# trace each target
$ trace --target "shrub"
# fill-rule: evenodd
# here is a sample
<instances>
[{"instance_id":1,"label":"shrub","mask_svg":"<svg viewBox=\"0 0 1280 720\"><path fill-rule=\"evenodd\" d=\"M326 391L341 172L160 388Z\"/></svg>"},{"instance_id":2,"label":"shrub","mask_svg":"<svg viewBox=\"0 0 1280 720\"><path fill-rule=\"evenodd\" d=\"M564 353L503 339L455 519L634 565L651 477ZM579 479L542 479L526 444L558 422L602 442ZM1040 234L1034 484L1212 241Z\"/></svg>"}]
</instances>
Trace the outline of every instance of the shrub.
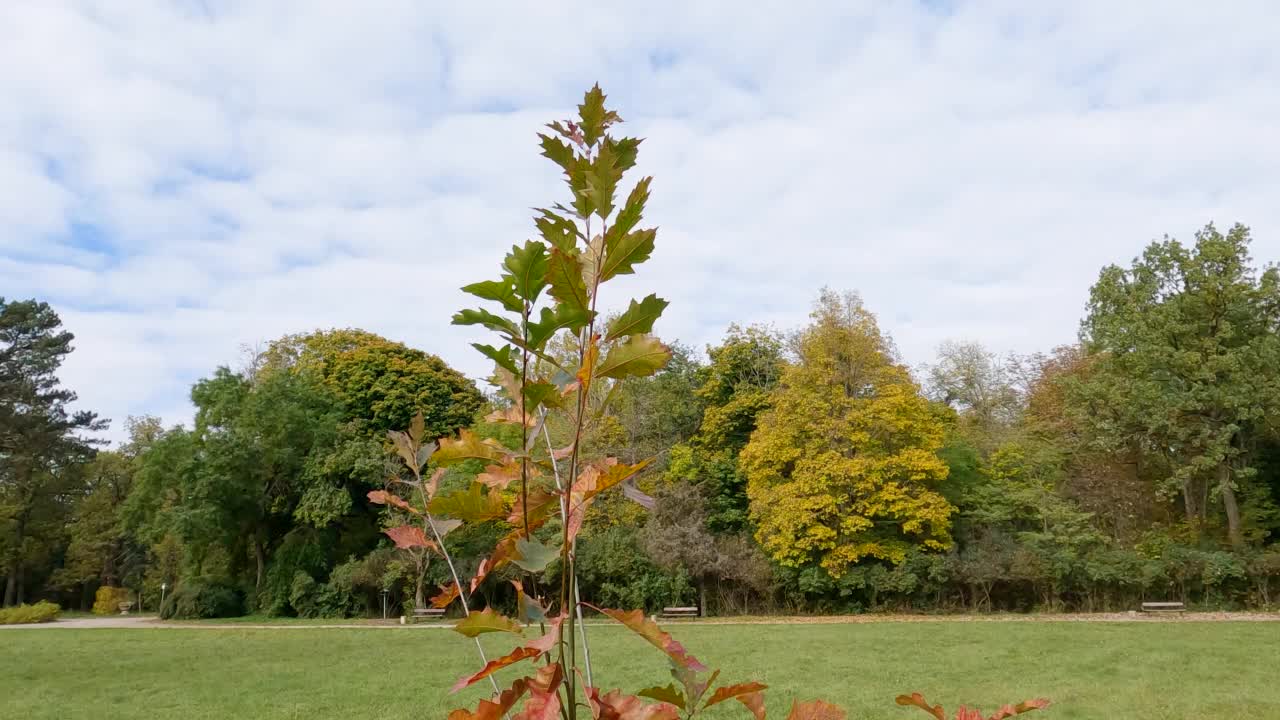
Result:
<instances>
[{"instance_id":1,"label":"shrub","mask_svg":"<svg viewBox=\"0 0 1280 720\"><path fill-rule=\"evenodd\" d=\"M24 604L9 608L0 609L0 625L28 624L50 622L54 620L59 616L61 609L59 605L46 601L40 601L31 605Z\"/></svg>"},{"instance_id":2,"label":"shrub","mask_svg":"<svg viewBox=\"0 0 1280 720\"><path fill-rule=\"evenodd\" d=\"M100 615L114 615L120 612L119 603L128 602L133 600L132 594L128 589L108 586L101 586L96 593L92 613Z\"/></svg>"},{"instance_id":3,"label":"shrub","mask_svg":"<svg viewBox=\"0 0 1280 720\"><path fill-rule=\"evenodd\" d=\"M257 592L252 604L258 613L274 616L302 614L301 610L292 605L290 599L293 594L296 575L300 572L313 578L326 576L330 566L329 555L332 543L332 534L307 527L299 527L288 533L274 553L266 571L262 585Z\"/></svg>"},{"instance_id":4,"label":"shrub","mask_svg":"<svg viewBox=\"0 0 1280 720\"><path fill-rule=\"evenodd\" d=\"M650 612L660 611L664 606L686 604L693 601L697 595L686 574L680 571L667 572L653 564L642 549L639 533L631 528L616 526L582 538L578 549L577 572L583 595L595 598L608 607L638 607ZM551 584L559 582L556 576Z\"/></svg>"},{"instance_id":5,"label":"shrub","mask_svg":"<svg viewBox=\"0 0 1280 720\"><path fill-rule=\"evenodd\" d=\"M165 619L173 618L188 619L232 617L244 614L244 596L238 589L221 580L207 577L196 577L180 581L161 607L160 616Z\"/></svg>"}]
</instances>

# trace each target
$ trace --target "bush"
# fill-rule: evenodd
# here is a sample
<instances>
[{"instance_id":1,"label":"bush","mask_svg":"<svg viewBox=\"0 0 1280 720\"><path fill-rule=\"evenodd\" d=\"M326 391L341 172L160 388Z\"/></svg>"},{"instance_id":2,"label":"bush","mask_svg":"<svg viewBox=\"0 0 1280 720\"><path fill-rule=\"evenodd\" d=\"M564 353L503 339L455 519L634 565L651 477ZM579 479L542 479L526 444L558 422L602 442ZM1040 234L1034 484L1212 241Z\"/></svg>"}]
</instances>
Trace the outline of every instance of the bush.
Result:
<instances>
[{"instance_id":1,"label":"bush","mask_svg":"<svg viewBox=\"0 0 1280 720\"><path fill-rule=\"evenodd\" d=\"M272 616L286 616L303 614L303 610L292 605L291 598L295 593L296 574L302 573L312 578L326 576L330 567L329 555L333 540L332 535L309 527L299 527L288 533L271 557L262 585L251 600L256 612Z\"/></svg>"},{"instance_id":2,"label":"bush","mask_svg":"<svg viewBox=\"0 0 1280 720\"><path fill-rule=\"evenodd\" d=\"M592 598L606 607L620 607L643 608L649 612L656 612L665 606L687 604L695 601L697 594L687 575L678 571L671 572L662 570L650 561L642 549L637 531L628 527L615 526L579 539L577 570L583 596Z\"/></svg>"},{"instance_id":3,"label":"bush","mask_svg":"<svg viewBox=\"0 0 1280 720\"><path fill-rule=\"evenodd\" d=\"M32 605L24 604L9 608L0 609L0 625L28 624L49 622L55 620L59 615L62 609L59 605L46 601L40 601Z\"/></svg>"},{"instance_id":4,"label":"bush","mask_svg":"<svg viewBox=\"0 0 1280 720\"><path fill-rule=\"evenodd\" d=\"M108 586L101 586L96 593L92 613L100 615L114 615L120 612L119 604L123 602L129 602L133 600L132 594L128 589Z\"/></svg>"},{"instance_id":5,"label":"bush","mask_svg":"<svg viewBox=\"0 0 1280 720\"><path fill-rule=\"evenodd\" d=\"M238 589L222 580L206 577L197 577L180 581L161 607L160 616L165 619L174 618L189 619L235 617L244 614L244 596Z\"/></svg>"}]
</instances>

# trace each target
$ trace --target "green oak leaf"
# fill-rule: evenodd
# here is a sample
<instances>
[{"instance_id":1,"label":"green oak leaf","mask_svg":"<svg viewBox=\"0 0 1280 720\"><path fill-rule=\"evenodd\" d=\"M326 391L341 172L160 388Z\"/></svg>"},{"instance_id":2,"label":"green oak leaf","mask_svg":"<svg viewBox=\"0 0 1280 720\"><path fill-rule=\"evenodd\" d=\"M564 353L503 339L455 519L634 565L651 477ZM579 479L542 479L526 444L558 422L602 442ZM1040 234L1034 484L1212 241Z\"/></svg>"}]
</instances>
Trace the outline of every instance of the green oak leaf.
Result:
<instances>
[{"instance_id":1,"label":"green oak leaf","mask_svg":"<svg viewBox=\"0 0 1280 720\"><path fill-rule=\"evenodd\" d=\"M506 450L495 441L490 439L482 439L470 430L462 429L457 439L443 438L439 441L439 447L433 456L433 460L442 467L453 465L473 458L491 463L501 463L505 458Z\"/></svg>"},{"instance_id":2,"label":"green oak leaf","mask_svg":"<svg viewBox=\"0 0 1280 720\"><path fill-rule=\"evenodd\" d=\"M512 347L509 345L505 345L501 348L495 348L487 344L473 343L471 345L483 354L491 359L499 366L514 374L518 374L519 370L512 355Z\"/></svg>"},{"instance_id":3,"label":"green oak leaf","mask_svg":"<svg viewBox=\"0 0 1280 720\"><path fill-rule=\"evenodd\" d=\"M650 192L652 177L644 177L633 188L614 221L607 231L614 236L621 236L631 232L642 217Z\"/></svg>"},{"instance_id":4,"label":"green oak leaf","mask_svg":"<svg viewBox=\"0 0 1280 720\"><path fill-rule=\"evenodd\" d=\"M641 697L645 697L662 702L670 703L680 709L685 709L686 705L683 693L672 683L664 687L660 686L650 687L639 691L637 695Z\"/></svg>"},{"instance_id":5,"label":"green oak leaf","mask_svg":"<svg viewBox=\"0 0 1280 720\"><path fill-rule=\"evenodd\" d=\"M615 164L619 172L626 172L635 166L638 155L638 147L644 139L627 137L618 139L606 137L604 143L616 158Z\"/></svg>"},{"instance_id":6,"label":"green oak leaf","mask_svg":"<svg viewBox=\"0 0 1280 720\"><path fill-rule=\"evenodd\" d=\"M622 235L617 235L611 232L606 236L604 258L600 268L599 282L604 282L617 275L634 273L634 265L642 263L649 258L654 248L656 229L642 229Z\"/></svg>"},{"instance_id":7,"label":"green oak leaf","mask_svg":"<svg viewBox=\"0 0 1280 720\"><path fill-rule=\"evenodd\" d=\"M551 561L557 558L559 553L557 548L545 545L535 540L520 539L516 541L516 555L511 559L515 564L529 572L534 573L543 571Z\"/></svg>"},{"instance_id":8,"label":"green oak leaf","mask_svg":"<svg viewBox=\"0 0 1280 720\"><path fill-rule=\"evenodd\" d=\"M553 407L561 407L563 399L558 388L555 384L547 382L527 382L523 389L526 405L530 412L541 406Z\"/></svg>"},{"instance_id":9,"label":"green oak leaf","mask_svg":"<svg viewBox=\"0 0 1280 720\"><path fill-rule=\"evenodd\" d=\"M538 296L546 285L548 258L545 245L540 242L529 240L522 246L513 246L511 251L504 260L504 266L510 274L515 295L531 305L536 302Z\"/></svg>"},{"instance_id":10,"label":"green oak leaf","mask_svg":"<svg viewBox=\"0 0 1280 720\"><path fill-rule=\"evenodd\" d=\"M490 520L506 519L508 511L502 497L497 493L484 493L482 483L473 483L468 489L455 491L446 495L439 495L430 501L428 508L430 512L469 522L482 522Z\"/></svg>"},{"instance_id":11,"label":"green oak leaf","mask_svg":"<svg viewBox=\"0 0 1280 720\"><path fill-rule=\"evenodd\" d=\"M540 216L535 219L535 224L543 238L551 248L560 250L565 253L571 253L576 249L577 241L582 235L574 221L550 210L544 209L539 209Z\"/></svg>"},{"instance_id":12,"label":"green oak leaf","mask_svg":"<svg viewBox=\"0 0 1280 720\"><path fill-rule=\"evenodd\" d=\"M583 102L578 106L579 115L584 142L589 146L593 146L603 136L609 125L621 120L617 113L606 109L605 104L606 96L597 84L585 93Z\"/></svg>"},{"instance_id":13,"label":"green oak leaf","mask_svg":"<svg viewBox=\"0 0 1280 720\"><path fill-rule=\"evenodd\" d=\"M604 342L609 342L625 336L648 333L652 331L654 323L669 304L666 300L660 299L655 294L651 294L639 302L632 300L627 310L611 322L608 326Z\"/></svg>"},{"instance_id":14,"label":"green oak leaf","mask_svg":"<svg viewBox=\"0 0 1280 720\"><path fill-rule=\"evenodd\" d=\"M460 634L473 638L483 634L497 632L507 632L517 634L523 634L523 628L518 622L495 612L491 607L478 612L473 612L464 619L455 624L453 629Z\"/></svg>"},{"instance_id":15,"label":"green oak leaf","mask_svg":"<svg viewBox=\"0 0 1280 720\"><path fill-rule=\"evenodd\" d=\"M622 343L612 347L603 360L599 361L595 369L594 377L621 378L631 376L642 377L651 375L666 365L671 356L671 350L652 335L634 335Z\"/></svg>"},{"instance_id":16,"label":"green oak leaf","mask_svg":"<svg viewBox=\"0 0 1280 720\"><path fill-rule=\"evenodd\" d=\"M584 312L588 310L588 291L583 277L581 256L576 249L566 252L558 248L553 248L548 266L548 281L550 285L550 293L561 305Z\"/></svg>"},{"instance_id":17,"label":"green oak leaf","mask_svg":"<svg viewBox=\"0 0 1280 720\"><path fill-rule=\"evenodd\" d=\"M461 290L479 298L499 302L509 311L519 313L524 305L516 295L510 277L504 276L504 280L496 281L492 280L479 282L464 286Z\"/></svg>"},{"instance_id":18,"label":"green oak leaf","mask_svg":"<svg viewBox=\"0 0 1280 720\"><path fill-rule=\"evenodd\" d=\"M531 349L541 349L554 334L563 329L568 329L575 332L586 326L590 320L591 314L585 308L575 307L564 304L558 304L554 310L546 307L542 308L538 322L527 324L527 346Z\"/></svg>"},{"instance_id":19,"label":"green oak leaf","mask_svg":"<svg viewBox=\"0 0 1280 720\"><path fill-rule=\"evenodd\" d=\"M571 146L561 140L539 132L540 144L543 150L542 155L550 159L562 168L567 175L571 174L576 166L577 158Z\"/></svg>"},{"instance_id":20,"label":"green oak leaf","mask_svg":"<svg viewBox=\"0 0 1280 720\"><path fill-rule=\"evenodd\" d=\"M617 185L622 176L622 171L617 166L617 160L613 145L606 143L600 147L595 158L585 169L585 178L587 190L597 213L601 218L608 218L613 211Z\"/></svg>"},{"instance_id":21,"label":"green oak leaf","mask_svg":"<svg viewBox=\"0 0 1280 720\"><path fill-rule=\"evenodd\" d=\"M452 325L481 325L493 331L505 334L512 338L518 338L520 334L513 322L483 309L464 309L455 314L452 319Z\"/></svg>"}]
</instances>

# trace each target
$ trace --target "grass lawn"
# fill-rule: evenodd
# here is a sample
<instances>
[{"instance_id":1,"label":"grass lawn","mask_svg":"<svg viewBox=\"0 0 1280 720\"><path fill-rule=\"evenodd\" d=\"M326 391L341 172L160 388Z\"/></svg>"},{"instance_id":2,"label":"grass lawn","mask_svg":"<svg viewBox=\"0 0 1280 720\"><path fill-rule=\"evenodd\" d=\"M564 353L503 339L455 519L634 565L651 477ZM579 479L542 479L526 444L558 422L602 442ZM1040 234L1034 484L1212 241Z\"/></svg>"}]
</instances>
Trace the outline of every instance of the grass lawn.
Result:
<instances>
[{"instance_id":1,"label":"grass lawn","mask_svg":"<svg viewBox=\"0 0 1280 720\"><path fill-rule=\"evenodd\" d=\"M989 712L1000 703L1047 695L1056 706L1028 718L1180 720L1211 718L1280 718L1280 623L1191 623L920 622L843 625L742 626L683 625L673 629L689 650L722 672L727 681L758 679L769 684L769 717L782 719L792 697L829 699L847 708L850 718L927 718L920 710L894 706L894 695L915 689L952 710L957 701L976 702ZM22 629L0 632L0 718L60 719L387 718L444 718L449 709L476 702L479 690L449 696L446 688L465 671L479 667L471 642L446 630L419 628L335 629L288 627L279 629ZM669 681L661 655L620 627L591 627L600 685L633 691ZM709 718L749 718L735 702L708 714ZM494 655L511 645L496 640L485 644Z\"/></svg>"}]
</instances>

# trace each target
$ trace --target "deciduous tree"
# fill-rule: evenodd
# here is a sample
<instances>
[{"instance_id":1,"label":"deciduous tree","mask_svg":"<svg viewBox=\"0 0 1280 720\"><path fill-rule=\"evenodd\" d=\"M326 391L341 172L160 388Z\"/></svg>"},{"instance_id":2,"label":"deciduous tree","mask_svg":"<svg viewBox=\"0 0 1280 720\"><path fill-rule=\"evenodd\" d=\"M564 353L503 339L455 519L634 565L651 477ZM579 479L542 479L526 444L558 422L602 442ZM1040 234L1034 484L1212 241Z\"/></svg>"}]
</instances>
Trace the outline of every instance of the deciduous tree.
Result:
<instances>
[{"instance_id":1,"label":"deciduous tree","mask_svg":"<svg viewBox=\"0 0 1280 720\"><path fill-rule=\"evenodd\" d=\"M943 427L904 367L895 360L890 343L857 296L823 291L815 307L812 324L795 338L797 363L784 370L780 386L741 455L759 541L777 561L788 567L816 563L837 577L864 557L901 562L912 544L940 550L949 547L952 506L934 488L947 477L948 467L936 454L943 442Z\"/></svg>"},{"instance_id":2,"label":"deciduous tree","mask_svg":"<svg viewBox=\"0 0 1280 720\"><path fill-rule=\"evenodd\" d=\"M1137 446L1144 452L1168 459L1170 471L1167 483L1181 492L1187 519L1199 525L1206 521L1211 494L1221 503L1231 544L1239 548L1246 543L1246 518L1239 498L1241 488L1252 484L1256 471L1252 448L1280 410L1280 274L1274 267L1257 272L1249 255L1250 232L1239 224L1223 235L1211 224L1199 232L1190 248L1171 238L1153 244L1127 268L1108 266L1092 289L1081 335L1090 351L1098 356L1096 371L1078 389L1076 399L1082 421L1087 422L1107 449Z\"/></svg>"}]
</instances>

